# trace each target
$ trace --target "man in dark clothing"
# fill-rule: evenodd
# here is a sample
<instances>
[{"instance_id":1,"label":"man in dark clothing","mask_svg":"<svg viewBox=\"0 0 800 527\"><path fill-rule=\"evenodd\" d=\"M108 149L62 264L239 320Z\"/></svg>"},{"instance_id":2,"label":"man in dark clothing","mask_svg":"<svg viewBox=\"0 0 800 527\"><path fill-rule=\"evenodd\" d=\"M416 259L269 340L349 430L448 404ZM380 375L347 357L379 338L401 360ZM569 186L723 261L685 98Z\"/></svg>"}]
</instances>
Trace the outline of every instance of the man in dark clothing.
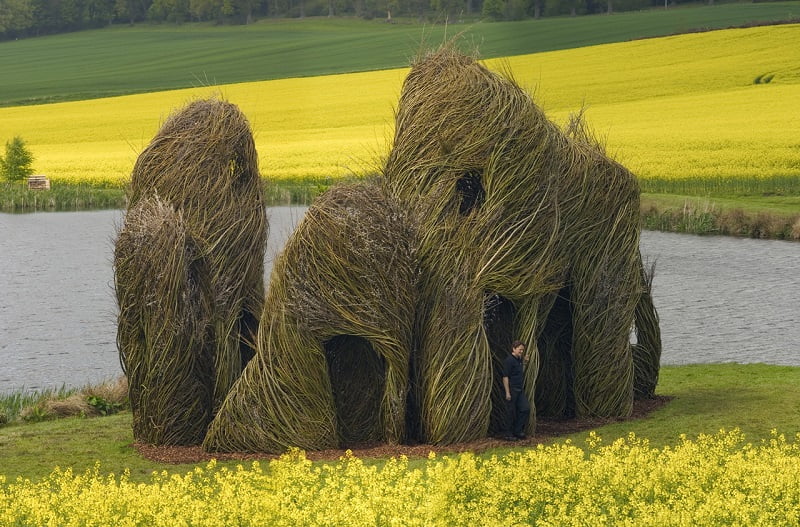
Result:
<instances>
[{"instance_id":1,"label":"man in dark clothing","mask_svg":"<svg viewBox=\"0 0 800 527\"><path fill-rule=\"evenodd\" d=\"M530 405L524 390L524 365L523 358L525 351L525 345L520 341L515 341L512 345L511 354L506 357L503 363L502 379L507 407L507 416L504 439L511 441L526 438L525 432L530 413Z\"/></svg>"}]
</instances>

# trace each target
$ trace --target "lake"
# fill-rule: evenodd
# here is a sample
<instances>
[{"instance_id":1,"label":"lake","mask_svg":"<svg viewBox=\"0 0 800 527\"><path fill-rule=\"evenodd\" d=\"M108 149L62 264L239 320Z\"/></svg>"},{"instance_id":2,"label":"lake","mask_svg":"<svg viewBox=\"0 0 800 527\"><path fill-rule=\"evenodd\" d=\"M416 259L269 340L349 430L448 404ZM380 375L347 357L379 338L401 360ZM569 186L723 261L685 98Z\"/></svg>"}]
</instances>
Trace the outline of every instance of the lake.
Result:
<instances>
[{"instance_id":1,"label":"lake","mask_svg":"<svg viewBox=\"0 0 800 527\"><path fill-rule=\"evenodd\" d=\"M121 374L116 345L116 305L113 288L113 242L122 218L121 210L59 213L0 214L0 270L6 275L0 282L0 392L79 386L113 378ZM689 235L644 231L640 242L645 259L657 261L653 295L661 320L663 346L662 365L723 362L762 363L800 366L800 243ZM265 263L268 273L278 252L307 209L303 207L276 207L268 209L270 235Z\"/></svg>"}]
</instances>

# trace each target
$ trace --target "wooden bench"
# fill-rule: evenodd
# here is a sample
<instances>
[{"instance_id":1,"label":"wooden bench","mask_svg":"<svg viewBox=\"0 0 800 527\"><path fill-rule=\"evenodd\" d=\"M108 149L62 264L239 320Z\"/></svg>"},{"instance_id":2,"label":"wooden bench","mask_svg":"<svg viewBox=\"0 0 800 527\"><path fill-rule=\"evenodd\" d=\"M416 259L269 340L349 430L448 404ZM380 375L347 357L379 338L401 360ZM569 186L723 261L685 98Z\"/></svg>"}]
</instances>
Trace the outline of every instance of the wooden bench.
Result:
<instances>
[{"instance_id":1,"label":"wooden bench","mask_svg":"<svg viewBox=\"0 0 800 527\"><path fill-rule=\"evenodd\" d=\"M30 190L50 190L50 182L48 178L44 175L32 175L27 178L27 188Z\"/></svg>"}]
</instances>

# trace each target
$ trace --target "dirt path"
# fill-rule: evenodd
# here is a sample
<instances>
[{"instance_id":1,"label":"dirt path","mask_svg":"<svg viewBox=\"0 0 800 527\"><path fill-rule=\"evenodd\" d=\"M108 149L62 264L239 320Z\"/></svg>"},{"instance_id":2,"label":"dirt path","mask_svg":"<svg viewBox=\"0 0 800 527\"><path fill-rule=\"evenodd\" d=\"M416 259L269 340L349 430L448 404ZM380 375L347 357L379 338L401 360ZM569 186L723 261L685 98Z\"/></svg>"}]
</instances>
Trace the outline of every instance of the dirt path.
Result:
<instances>
[{"instance_id":1,"label":"dirt path","mask_svg":"<svg viewBox=\"0 0 800 527\"><path fill-rule=\"evenodd\" d=\"M524 440L512 442L490 437L469 442L440 446L426 444L410 445L401 445L379 444L354 446L350 448L354 456L362 459L373 458L386 458L404 455L410 458L424 458L432 451L440 454L464 452L468 451L478 453L493 448L504 446L530 446L548 442L558 437L599 427L610 423L641 419L669 402L670 396L657 396L652 399L636 401L632 415L626 418L590 418L556 421L538 420L536 434ZM173 464L194 463L215 459L220 460L262 460L277 459L279 455L259 453L209 453L202 450L201 446L154 446L137 443L133 446L144 458L161 463ZM306 451L306 457L311 460L336 460L345 454L345 449L332 449L334 450Z\"/></svg>"}]
</instances>

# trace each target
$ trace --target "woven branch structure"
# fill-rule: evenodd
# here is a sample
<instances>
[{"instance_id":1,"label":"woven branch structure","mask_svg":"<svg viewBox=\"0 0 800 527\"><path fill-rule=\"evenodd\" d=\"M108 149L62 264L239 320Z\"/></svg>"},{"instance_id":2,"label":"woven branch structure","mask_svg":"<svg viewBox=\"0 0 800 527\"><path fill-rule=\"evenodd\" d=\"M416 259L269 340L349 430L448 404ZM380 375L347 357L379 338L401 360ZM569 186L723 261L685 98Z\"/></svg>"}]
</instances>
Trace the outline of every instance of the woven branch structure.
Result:
<instances>
[{"instance_id":1,"label":"woven branch structure","mask_svg":"<svg viewBox=\"0 0 800 527\"><path fill-rule=\"evenodd\" d=\"M129 190L129 208L115 246L115 285L119 309L117 338L122 366L128 377L135 439L154 444L199 444L203 439L210 421L247 362L254 354L257 323L263 309L264 292L263 263L268 228L256 153L249 123L235 105L217 99L197 100L169 117L147 148L140 155L134 167Z\"/></svg>"},{"instance_id":2,"label":"woven branch structure","mask_svg":"<svg viewBox=\"0 0 800 527\"><path fill-rule=\"evenodd\" d=\"M419 229L423 234L420 250L422 296L418 313L418 400L422 417L421 439L438 444L473 439L495 431L502 425L504 410L499 380L499 364L515 338L528 342L532 358L527 370L526 389L538 412L545 415L614 416L630 414L634 391L634 368L629 336L643 288L639 247L639 191L634 175L607 157L577 119L564 132L548 120L527 94L509 78L491 72L472 59L445 47L417 62L406 79L397 112L395 141L384 171L390 193L408 202L426 201ZM643 354L661 343L641 338ZM642 336L651 330L640 327Z\"/></svg>"},{"instance_id":3,"label":"woven branch structure","mask_svg":"<svg viewBox=\"0 0 800 527\"><path fill-rule=\"evenodd\" d=\"M265 226L249 129L235 132L231 117L171 119L140 158L134 171L131 206L117 245L117 290L120 301L120 352L131 381L135 436L154 442L200 442L209 451L284 452L289 446L313 450L376 442L422 442L446 444L486 437L503 429L506 416L500 368L515 339L528 343L525 389L538 416L628 416L635 397L652 397L657 381L661 349L658 319L650 293L652 269L645 269L639 250L639 189L634 175L608 157L577 116L563 130L550 121L511 77L494 73L447 45L417 60L405 81L397 110L394 143L378 178L332 189L311 206L275 264L262 308L261 264ZM239 375L250 349L242 344L257 326L254 357ZM205 129L216 124L226 131L218 134ZM177 133L193 126L192 139ZM535 414L527 432L536 430Z\"/></svg>"},{"instance_id":4,"label":"woven branch structure","mask_svg":"<svg viewBox=\"0 0 800 527\"><path fill-rule=\"evenodd\" d=\"M329 190L310 207L273 268L267 299L260 325L257 354L234 387L209 430L204 445L208 450L284 452L290 445L306 449L332 448L353 442L376 441L396 443L404 439L415 306L417 302L416 232L413 219L396 201L385 195L377 185L367 183Z\"/></svg>"},{"instance_id":5,"label":"woven branch structure","mask_svg":"<svg viewBox=\"0 0 800 527\"><path fill-rule=\"evenodd\" d=\"M203 443L207 450L280 452L291 446L319 449L370 441L452 443L486 436L502 429L505 416L500 365L515 338L529 342L530 355L525 388L541 414L552 416L624 416L631 412L634 394L653 395L661 346L657 321L639 251L639 191L635 178L622 166L609 159L576 118L564 131L555 126L513 81L446 47L417 61L405 82L397 110L395 139L381 178L372 184L332 190L311 207L273 270L258 342L258 354L231 391ZM628 339L635 323L638 341L632 348Z\"/></svg>"}]
</instances>

